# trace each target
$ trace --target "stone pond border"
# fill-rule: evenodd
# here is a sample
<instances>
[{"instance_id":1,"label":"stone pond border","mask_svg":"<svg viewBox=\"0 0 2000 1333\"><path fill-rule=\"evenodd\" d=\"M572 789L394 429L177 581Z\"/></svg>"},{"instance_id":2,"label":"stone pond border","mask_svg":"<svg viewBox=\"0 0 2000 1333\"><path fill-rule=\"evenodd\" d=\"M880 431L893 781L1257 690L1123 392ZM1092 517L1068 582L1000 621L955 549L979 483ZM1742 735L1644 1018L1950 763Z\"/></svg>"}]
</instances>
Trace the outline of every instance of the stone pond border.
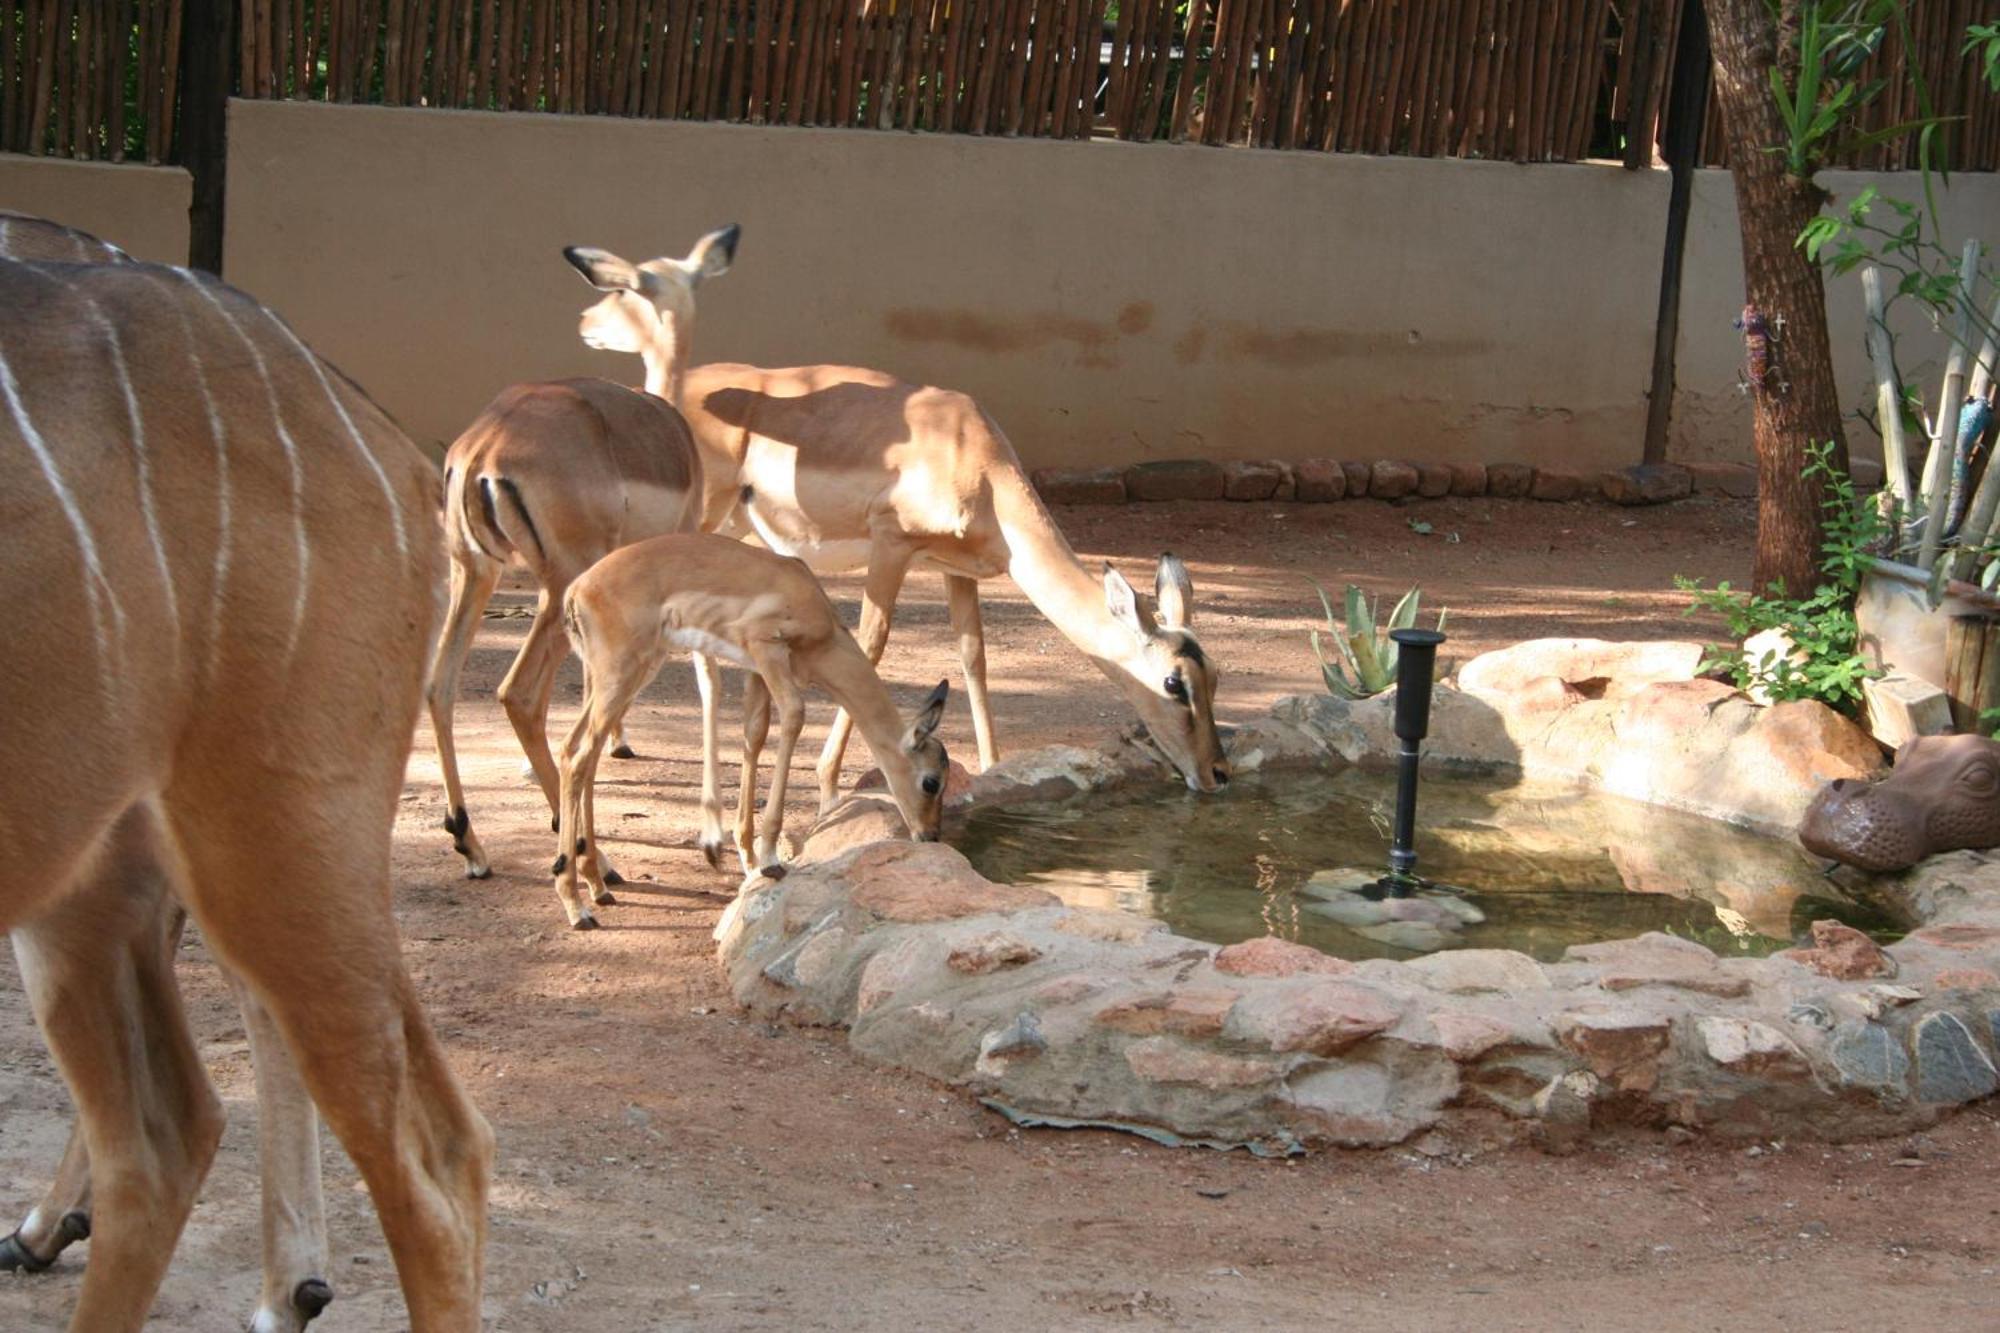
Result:
<instances>
[{"instance_id":1,"label":"stone pond border","mask_svg":"<svg viewBox=\"0 0 2000 1333\"><path fill-rule=\"evenodd\" d=\"M1317 458L1300 460L1158 460L1118 467L1034 469L1030 478L1045 501L1056 504L1119 504L1131 501L1204 500L1327 502L1368 497L1394 502L1450 496L1571 501L1596 498L1627 506L1659 504L1698 495L1751 498L1758 490L1755 468L1742 463L1710 462L1645 464L1594 474L1516 463L1418 463L1396 460L1357 461ZM1864 490L1880 484L1880 465L1856 459L1852 470Z\"/></svg>"},{"instance_id":2,"label":"stone pond border","mask_svg":"<svg viewBox=\"0 0 2000 1333\"><path fill-rule=\"evenodd\" d=\"M786 879L749 883L715 928L735 996L764 1017L845 1028L858 1055L960 1086L1020 1123L1117 1127L1164 1140L1285 1153L1317 1146L1384 1146L1431 1134L1439 1151L1528 1137L1557 1147L1610 1127L1679 1125L1727 1136L1843 1138L1906 1131L2000 1087L1993 1057L2000 1021L2000 866L1970 852L1938 857L1877 887L1917 929L1884 951L1843 926L1816 932L1816 947L1765 959L1721 958L1688 941L1657 934L1572 948L1551 965L1505 950L1460 950L1399 962L1346 962L1273 937L1217 948L1130 913L1067 907L1040 889L987 882L951 846L885 840L897 826L890 808L864 794L815 831ZM1626 658L1612 677L1596 676L1587 642L1555 676L1467 666L1483 693L1441 688L1429 763L1560 773L1605 786L1580 738L1626 730L1623 748L1642 745L1649 707L1675 724L1655 731L1676 754L1654 797L1671 800L1673 783L1705 781L1701 755L1747 764L1759 749L1781 757L1756 770L1758 787L1807 787L1864 759L1837 730L1714 696L1696 701L1716 723L1691 722L1689 689L1713 683L1673 680L1672 651L1654 654L1658 680ZM1243 772L1371 762L1385 755L1387 699L1351 704L1318 697L1287 700L1231 737L1231 757ZM1149 750L1131 741L1102 752L1061 746L1011 758L971 781L958 802L1004 803L1169 778ZM1779 828L1798 802L1784 795L1737 814L1739 822Z\"/></svg>"}]
</instances>

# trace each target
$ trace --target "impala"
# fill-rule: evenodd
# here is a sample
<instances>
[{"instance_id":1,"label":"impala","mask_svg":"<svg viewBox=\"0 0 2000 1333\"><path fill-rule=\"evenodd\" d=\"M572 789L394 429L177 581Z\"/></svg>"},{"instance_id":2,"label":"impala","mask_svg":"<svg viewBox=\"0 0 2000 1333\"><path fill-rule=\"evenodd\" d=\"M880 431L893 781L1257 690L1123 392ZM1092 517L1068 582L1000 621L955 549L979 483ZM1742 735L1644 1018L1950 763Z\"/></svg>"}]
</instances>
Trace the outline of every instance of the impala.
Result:
<instances>
[{"instance_id":1,"label":"impala","mask_svg":"<svg viewBox=\"0 0 2000 1333\"><path fill-rule=\"evenodd\" d=\"M450 1071L403 967L389 896L389 838L422 689L422 655L439 618L436 474L380 410L261 306L203 275L133 264L0 261L0 499L0 594L17 612L10 648L16 669L0 673L1 927L11 931L27 996L77 1106L82 1129L61 1174L89 1173L91 1256L70 1328L92 1332L140 1328L221 1134L221 1105L197 1055L172 976L176 899L242 988L262 1096L274 1078L302 1083L364 1176L388 1238L416 1330L477 1329L491 1135ZM275 1106L279 1124L312 1123ZM273 1155L304 1161L296 1143Z\"/></svg>"},{"instance_id":2,"label":"impala","mask_svg":"<svg viewBox=\"0 0 2000 1333\"><path fill-rule=\"evenodd\" d=\"M445 534L450 559L450 606L433 662L428 697L448 805L445 825L472 878L488 876L491 866L470 825L453 738L453 712L461 667L501 572L510 561L525 565L540 586L536 610L524 643L500 687L499 696L553 813L558 807L558 779L547 741L547 716L555 675L567 649L559 611L569 583L607 553L632 541L695 529L701 519L705 477L692 440L672 401L592 378L514 386L502 392L449 448L445 460ZM735 244L734 228L705 236L685 260L663 260L628 280L692 315L692 289L697 282L727 271ZM704 705L703 847L713 861L721 838L715 755L715 668L698 654L695 669Z\"/></svg>"},{"instance_id":3,"label":"impala","mask_svg":"<svg viewBox=\"0 0 2000 1333\"><path fill-rule=\"evenodd\" d=\"M601 250L570 249L565 255L605 296L583 313L579 334L593 348L639 354L646 366L646 389L681 408L701 455L705 492L703 529L753 533L772 550L802 558L820 572L866 568L858 641L871 664L880 661L901 587L912 568L930 567L943 574L982 766L998 759L988 701L978 581L1008 573L1038 609L1112 681L1191 789L1210 792L1230 776L1211 710L1218 673L1190 629L1192 588L1184 565L1166 554L1154 574L1157 620L1142 609L1125 578L1107 569L1103 587L1084 569L1032 487L1013 449L996 424L965 393L904 383L879 371L828 365L769 370L729 362L686 368L693 289L644 277L672 259L633 265ZM839 713L817 764L822 813L834 800L852 719Z\"/></svg>"},{"instance_id":4,"label":"impala","mask_svg":"<svg viewBox=\"0 0 2000 1333\"><path fill-rule=\"evenodd\" d=\"M660 537L616 550L571 584L564 607L569 636L585 667L584 707L563 747L556 890L572 927L591 930L598 923L576 888L581 875L599 904L612 901L601 870L591 792L600 755L631 701L677 648L699 651L745 669L743 773L736 813L736 846L744 865L775 878L784 874L777 857L791 757L804 718L803 689L817 684L856 718L912 837L936 840L948 759L934 735L949 691L942 681L906 727L900 723L887 690L805 564L716 535ZM755 776L775 703L780 728L762 827L753 830Z\"/></svg>"}]
</instances>

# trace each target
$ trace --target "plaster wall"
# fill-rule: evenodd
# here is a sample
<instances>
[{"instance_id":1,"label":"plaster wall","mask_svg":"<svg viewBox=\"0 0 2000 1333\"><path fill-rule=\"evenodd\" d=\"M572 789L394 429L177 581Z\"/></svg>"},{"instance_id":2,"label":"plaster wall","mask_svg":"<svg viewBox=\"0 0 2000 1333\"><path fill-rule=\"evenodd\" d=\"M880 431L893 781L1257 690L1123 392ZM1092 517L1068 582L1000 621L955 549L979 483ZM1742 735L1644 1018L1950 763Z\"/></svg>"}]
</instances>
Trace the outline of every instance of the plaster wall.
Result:
<instances>
[{"instance_id":1,"label":"plaster wall","mask_svg":"<svg viewBox=\"0 0 2000 1333\"><path fill-rule=\"evenodd\" d=\"M1734 187L1727 170L1697 172L1689 224L1670 456L1674 461L1750 460L1752 423L1749 399L1737 388L1743 362L1742 338L1734 326L1745 299ZM1864 309L1859 271L1845 276L1826 276L1828 321L1842 408L1850 414L1865 405L1873 418L1874 382L1863 339ZM1967 238L1978 238L1991 250L2000 247L2000 175L1963 173L1935 183L1943 240L1954 256ZM1898 358L1905 380L1923 386L1927 403L1934 406L1948 341L1931 329L1922 308L1907 300L1892 307L1890 324L1898 336ZM1841 209L1871 184L1887 195L1921 204L1923 187L1919 174L1831 171L1819 179ZM1850 419L1846 436L1856 458L1881 459L1880 441L1870 425ZM1876 225L1895 226L1895 217L1879 202L1870 212Z\"/></svg>"},{"instance_id":2,"label":"plaster wall","mask_svg":"<svg viewBox=\"0 0 2000 1333\"><path fill-rule=\"evenodd\" d=\"M183 168L89 162L0 153L0 210L42 216L89 232L120 246L139 259L176 264L187 263L191 178Z\"/></svg>"},{"instance_id":3,"label":"plaster wall","mask_svg":"<svg viewBox=\"0 0 2000 1333\"><path fill-rule=\"evenodd\" d=\"M1668 186L1664 175L1599 165L1540 166L1112 143L1083 143L240 101L230 107L227 276L284 313L428 445L447 443L495 391L516 380L589 373L638 382L637 360L583 348L575 317L593 295L558 255L564 244L596 244L634 258L684 251L701 232L733 220L745 228L734 271L703 289L695 360L856 363L973 392L1004 427L1028 464L1103 464L1188 456L1520 460L1587 471L1637 461Z\"/></svg>"}]
</instances>

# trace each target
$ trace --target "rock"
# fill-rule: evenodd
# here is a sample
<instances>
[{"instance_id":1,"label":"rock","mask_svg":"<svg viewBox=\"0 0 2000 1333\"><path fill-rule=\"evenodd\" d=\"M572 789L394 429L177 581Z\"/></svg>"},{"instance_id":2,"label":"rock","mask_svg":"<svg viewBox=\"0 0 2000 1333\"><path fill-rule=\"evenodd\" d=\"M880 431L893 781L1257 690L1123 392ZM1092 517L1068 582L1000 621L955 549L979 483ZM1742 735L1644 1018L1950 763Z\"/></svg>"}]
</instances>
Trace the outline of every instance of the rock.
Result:
<instances>
[{"instance_id":1,"label":"rock","mask_svg":"<svg viewBox=\"0 0 2000 1333\"><path fill-rule=\"evenodd\" d=\"M1529 498L1542 501L1564 502L1578 499L1586 492L1585 478L1573 472L1536 467L1528 493Z\"/></svg>"},{"instance_id":2,"label":"rock","mask_svg":"<svg viewBox=\"0 0 2000 1333\"><path fill-rule=\"evenodd\" d=\"M994 931L983 934L953 948L947 958L947 965L965 975L985 975L1002 969L1021 966L1034 961L1042 956L1042 951L1019 937L1005 932Z\"/></svg>"},{"instance_id":3,"label":"rock","mask_svg":"<svg viewBox=\"0 0 2000 1333\"><path fill-rule=\"evenodd\" d=\"M1232 460L1222 463L1224 478L1224 498L1237 501L1263 501L1275 498L1280 488L1290 476L1290 470L1284 462L1276 460Z\"/></svg>"},{"instance_id":4,"label":"rock","mask_svg":"<svg viewBox=\"0 0 2000 1333\"><path fill-rule=\"evenodd\" d=\"M999 1077L1005 1073L1009 1062L1015 1059L1035 1057L1047 1050L1048 1044L1036 1015L1024 1010L1006 1027L987 1032L981 1039L975 1070L989 1077Z\"/></svg>"},{"instance_id":5,"label":"rock","mask_svg":"<svg viewBox=\"0 0 2000 1333\"><path fill-rule=\"evenodd\" d=\"M1599 984L1604 990L1616 992L1647 986L1672 987L1725 998L1735 998L1747 995L1751 989L1749 977L1722 972L1713 956L1705 961L1661 956L1606 968L1599 976Z\"/></svg>"},{"instance_id":6,"label":"rock","mask_svg":"<svg viewBox=\"0 0 2000 1333\"><path fill-rule=\"evenodd\" d=\"M1412 959L1404 964L1405 969L1432 990L1455 994L1492 993L1515 994L1549 990L1552 985L1544 969L1527 955L1510 950L1490 949L1456 949Z\"/></svg>"},{"instance_id":7,"label":"rock","mask_svg":"<svg viewBox=\"0 0 2000 1333\"><path fill-rule=\"evenodd\" d=\"M1753 725L1731 741L1721 763L1716 767L1713 793L1719 804L1770 825L1794 828L1818 794L1836 778L1863 778L1881 766L1881 751L1859 726L1815 700L1794 700L1758 710Z\"/></svg>"},{"instance_id":8,"label":"rock","mask_svg":"<svg viewBox=\"0 0 2000 1333\"><path fill-rule=\"evenodd\" d=\"M1030 480L1046 504L1117 504L1126 502L1127 494L1124 468L1081 469L1077 468L1037 468L1030 473Z\"/></svg>"},{"instance_id":9,"label":"rock","mask_svg":"<svg viewBox=\"0 0 2000 1333\"><path fill-rule=\"evenodd\" d=\"M1673 464L1643 464L1625 469L1605 473L1600 482L1600 489L1605 498L1616 504L1630 506L1658 504L1684 498L1692 492L1692 479L1687 469Z\"/></svg>"},{"instance_id":10,"label":"rock","mask_svg":"<svg viewBox=\"0 0 2000 1333\"><path fill-rule=\"evenodd\" d=\"M1230 1010L1223 1032L1230 1040L1255 1043L1277 1052L1301 1051L1320 1056L1333 1056L1396 1024L1401 1010L1378 991L1338 980L1314 979L1282 985L1267 985L1244 994Z\"/></svg>"},{"instance_id":11,"label":"rock","mask_svg":"<svg viewBox=\"0 0 2000 1333\"><path fill-rule=\"evenodd\" d=\"M1809 1070L1808 1063L1798 1047L1777 1030L1765 1024L1741 1018L1706 1016L1698 1020L1697 1031L1710 1058L1718 1064L1741 1073L1781 1073L1800 1076Z\"/></svg>"},{"instance_id":12,"label":"rock","mask_svg":"<svg viewBox=\"0 0 2000 1333\"><path fill-rule=\"evenodd\" d=\"M1232 990L1187 988L1118 1001L1099 1011L1093 1018L1099 1025L1141 1036L1165 1034L1204 1039L1220 1036L1228 1014L1238 999L1238 993Z\"/></svg>"},{"instance_id":13,"label":"rock","mask_svg":"<svg viewBox=\"0 0 2000 1333\"><path fill-rule=\"evenodd\" d=\"M1356 461L1343 461L1340 465L1344 474L1346 498L1360 498L1368 495L1371 481L1371 468L1369 464Z\"/></svg>"},{"instance_id":14,"label":"rock","mask_svg":"<svg viewBox=\"0 0 2000 1333\"><path fill-rule=\"evenodd\" d=\"M874 843L854 853L846 868L847 879L857 885L850 897L851 905L885 920L906 923L942 921L991 913L1010 913L1037 907L1058 906L1060 901L1051 893L1027 887L992 883L977 874L959 853L942 843Z\"/></svg>"},{"instance_id":15,"label":"rock","mask_svg":"<svg viewBox=\"0 0 2000 1333\"><path fill-rule=\"evenodd\" d=\"M1650 1091L1657 1081L1659 1059L1667 1047L1671 1027L1667 1019L1640 1012L1616 1011L1601 1013L1573 1013L1562 1016L1555 1025L1562 1043L1584 1059L1595 1075L1624 1091Z\"/></svg>"},{"instance_id":16,"label":"rock","mask_svg":"<svg viewBox=\"0 0 2000 1333\"><path fill-rule=\"evenodd\" d=\"M1933 984L1937 989L1973 991L1996 988L2000 988L2000 976L1989 970L1981 968L1950 968L1939 971L1933 979Z\"/></svg>"},{"instance_id":17,"label":"rock","mask_svg":"<svg viewBox=\"0 0 2000 1333\"><path fill-rule=\"evenodd\" d=\"M1963 1021L1950 1012L1933 1012L1916 1024L1915 1041L1917 1078L1916 1090L1919 1100L1935 1104L1956 1104L1985 1096L2000 1088L2000 1078L1991 1059L1981 1050Z\"/></svg>"},{"instance_id":18,"label":"rock","mask_svg":"<svg viewBox=\"0 0 2000 1333\"><path fill-rule=\"evenodd\" d=\"M1389 460L1375 461L1371 467L1367 493L1370 497L1389 500L1402 498L1416 492L1420 479L1419 469L1408 463Z\"/></svg>"},{"instance_id":19,"label":"rock","mask_svg":"<svg viewBox=\"0 0 2000 1333\"><path fill-rule=\"evenodd\" d=\"M1124 476L1126 492L1131 499L1143 501L1216 500L1224 497L1225 475L1221 465L1209 460L1169 460L1136 464L1126 469Z\"/></svg>"},{"instance_id":20,"label":"rock","mask_svg":"<svg viewBox=\"0 0 2000 1333\"><path fill-rule=\"evenodd\" d=\"M1789 951L1817 973L1838 980L1859 980L1876 977L1894 977L1898 971L1894 959L1860 931L1834 920L1819 920L1812 923L1813 948Z\"/></svg>"},{"instance_id":21,"label":"rock","mask_svg":"<svg viewBox=\"0 0 2000 1333\"><path fill-rule=\"evenodd\" d=\"M1918 736L1949 735L1956 730L1952 716L1949 696L1939 687L1916 677L1892 671L1885 676L1863 680L1862 690L1869 733L1879 744L1892 753L1904 743Z\"/></svg>"},{"instance_id":22,"label":"rock","mask_svg":"<svg viewBox=\"0 0 2000 1333\"><path fill-rule=\"evenodd\" d=\"M1486 495L1488 487L1488 468L1482 463L1455 463L1450 465L1451 479L1448 494L1457 497L1474 497Z\"/></svg>"},{"instance_id":23,"label":"rock","mask_svg":"<svg viewBox=\"0 0 2000 1333\"><path fill-rule=\"evenodd\" d=\"M1167 930L1165 923L1132 913L1107 909L1073 908L1062 913L1053 923L1054 930L1076 937L1110 943L1128 944Z\"/></svg>"},{"instance_id":24,"label":"rock","mask_svg":"<svg viewBox=\"0 0 2000 1333\"><path fill-rule=\"evenodd\" d=\"M1905 1083L1910 1063L1909 1057L1893 1033L1878 1024L1850 1019L1837 1024L1826 1050L1843 1085L1878 1090L1901 1090Z\"/></svg>"},{"instance_id":25,"label":"rock","mask_svg":"<svg viewBox=\"0 0 2000 1333\"><path fill-rule=\"evenodd\" d=\"M1681 465L1690 478L1693 494L1722 495L1734 498L1754 498L1757 493L1757 475L1755 469L1745 464L1702 462Z\"/></svg>"},{"instance_id":26,"label":"rock","mask_svg":"<svg viewBox=\"0 0 2000 1333\"><path fill-rule=\"evenodd\" d=\"M1134 1074L1150 1082L1194 1085L1214 1090L1250 1087L1270 1080L1278 1073L1277 1062L1265 1058L1228 1055L1212 1050L1189 1046L1166 1036L1153 1036L1134 1042L1125 1049L1125 1060Z\"/></svg>"},{"instance_id":27,"label":"rock","mask_svg":"<svg viewBox=\"0 0 2000 1333\"><path fill-rule=\"evenodd\" d=\"M1627 965L1660 958L1712 965L1717 961L1715 955L1698 943L1661 932L1647 932L1634 938L1592 942L1569 946L1564 952L1563 961L1610 965Z\"/></svg>"},{"instance_id":28,"label":"rock","mask_svg":"<svg viewBox=\"0 0 2000 1333\"><path fill-rule=\"evenodd\" d=\"M1442 497L1450 493L1452 481L1452 469L1450 465L1438 463L1425 463L1418 466L1419 475L1416 492L1420 497L1431 498Z\"/></svg>"},{"instance_id":29,"label":"rock","mask_svg":"<svg viewBox=\"0 0 2000 1333\"><path fill-rule=\"evenodd\" d=\"M1435 1125L1443 1108L1458 1092L1458 1068L1435 1052L1425 1051L1375 1060L1346 1061L1315 1069L1294 1071L1285 1079L1283 1096L1296 1115L1305 1138L1348 1146L1382 1146L1402 1141Z\"/></svg>"},{"instance_id":30,"label":"rock","mask_svg":"<svg viewBox=\"0 0 2000 1333\"><path fill-rule=\"evenodd\" d=\"M1698 642L1669 640L1618 642L1591 639L1549 638L1524 641L1500 650L1479 655L1458 670L1458 686L1465 692L1488 695L1508 693L1535 679L1549 675L1578 687L1593 697L1620 698L1654 682L1693 680L1706 650Z\"/></svg>"},{"instance_id":31,"label":"rock","mask_svg":"<svg viewBox=\"0 0 2000 1333\"><path fill-rule=\"evenodd\" d=\"M1601 1091L1601 1080L1589 1071L1575 1070L1559 1075L1537 1092L1531 1102L1533 1113L1542 1120L1560 1126L1579 1128L1588 1125L1591 1105Z\"/></svg>"},{"instance_id":32,"label":"rock","mask_svg":"<svg viewBox=\"0 0 2000 1333\"><path fill-rule=\"evenodd\" d=\"M1637 687L1627 696L1614 719L1614 729L1622 743L1656 746L1669 750L1683 748L1697 731L1710 725L1718 709L1726 702L1740 697L1740 692L1727 683L1704 678L1659 681Z\"/></svg>"},{"instance_id":33,"label":"rock","mask_svg":"<svg viewBox=\"0 0 2000 1333\"><path fill-rule=\"evenodd\" d=\"M797 985L815 988L838 974L846 963L853 938L842 927L835 925L810 936L794 957L792 969Z\"/></svg>"},{"instance_id":34,"label":"rock","mask_svg":"<svg viewBox=\"0 0 2000 1333\"><path fill-rule=\"evenodd\" d=\"M1503 462L1499 463L1489 463L1485 466L1488 494L1497 498L1526 498L1534 484L1535 470L1532 466L1520 463Z\"/></svg>"},{"instance_id":35,"label":"rock","mask_svg":"<svg viewBox=\"0 0 2000 1333\"><path fill-rule=\"evenodd\" d=\"M894 999L898 995L932 976L940 960L930 942L917 935L908 935L872 956L862 970L856 1002L856 1013L865 1015Z\"/></svg>"},{"instance_id":36,"label":"rock","mask_svg":"<svg viewBox=\"0 0 2000 1333\"><path fill-rule=\"evenodd\" d=\"M1512 1038L1513 1030L1506 1024L1486 1016L1458 1010L1442 1010L1429 1016L1438 1036L1439 1048L1454 1060L1462 1063L1474 1060Z\"/></svg>"},{"instance_id":37,"label":"rock","mask_svg":"<svg viewBox=\"0 0 2000 1333\"><path fill-rule=\"evenodd\" d=\"M2000 928L1961 923L1949 923L1924 927L1910 933L1909 939L1937 947L1959 951L1969 951L1991 948L2000 949Z\"/></svg>"},{"instance_id":38,"label":"rock","mask_svg":"<svg viewBox=\"0 0 2000 1333\"><path fill-rule=\"evenodd\" d=\"M1353 964L1305 946L1271 936L1264 936L1225 946L1213 959L1216 970L1230 975L1272 977L1288 977L1304 974L1339 975L1353 971Z\"/></svg>"},{"instance_id":39,"label":"rock","mask_svg":"<svg viewBox=\"0 0 2000 1333\"><path fill-rule=\"evenodd\" d=\"M1342 464L1336 460L1316 458L1299 461L1291 466L1296 488L1296 499L1303 502L1330 502L1342 499L1347 493L1346 474Z\"/></svg>"}]
</instances>

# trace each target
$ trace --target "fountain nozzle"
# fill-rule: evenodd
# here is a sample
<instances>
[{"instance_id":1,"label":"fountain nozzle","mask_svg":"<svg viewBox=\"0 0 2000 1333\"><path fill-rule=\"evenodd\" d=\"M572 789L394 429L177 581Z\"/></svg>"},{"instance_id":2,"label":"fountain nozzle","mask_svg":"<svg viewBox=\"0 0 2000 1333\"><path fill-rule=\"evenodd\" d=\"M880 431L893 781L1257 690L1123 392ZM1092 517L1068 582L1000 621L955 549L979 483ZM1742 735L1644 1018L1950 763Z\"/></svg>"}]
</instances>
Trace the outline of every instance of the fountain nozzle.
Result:
<instances>
[{"instance_id":1,"label":"fountain nozzle","mask_svg":"<svg viewBox=\"0 0 2000 1333\"><path fill-rule=\"evenodd\" d=\"M1440 632L1410 628L1391 631L1390 639L1398 645L1397 689L1394 730L1399 742L1397 800L1388 875L1378 882L1379 889L1392 896L1403 896L1426 883L1415 874L1414 828L1421 742L1427 735L1437 648L1446 641Z\"/></svg>"}]
</instances>

